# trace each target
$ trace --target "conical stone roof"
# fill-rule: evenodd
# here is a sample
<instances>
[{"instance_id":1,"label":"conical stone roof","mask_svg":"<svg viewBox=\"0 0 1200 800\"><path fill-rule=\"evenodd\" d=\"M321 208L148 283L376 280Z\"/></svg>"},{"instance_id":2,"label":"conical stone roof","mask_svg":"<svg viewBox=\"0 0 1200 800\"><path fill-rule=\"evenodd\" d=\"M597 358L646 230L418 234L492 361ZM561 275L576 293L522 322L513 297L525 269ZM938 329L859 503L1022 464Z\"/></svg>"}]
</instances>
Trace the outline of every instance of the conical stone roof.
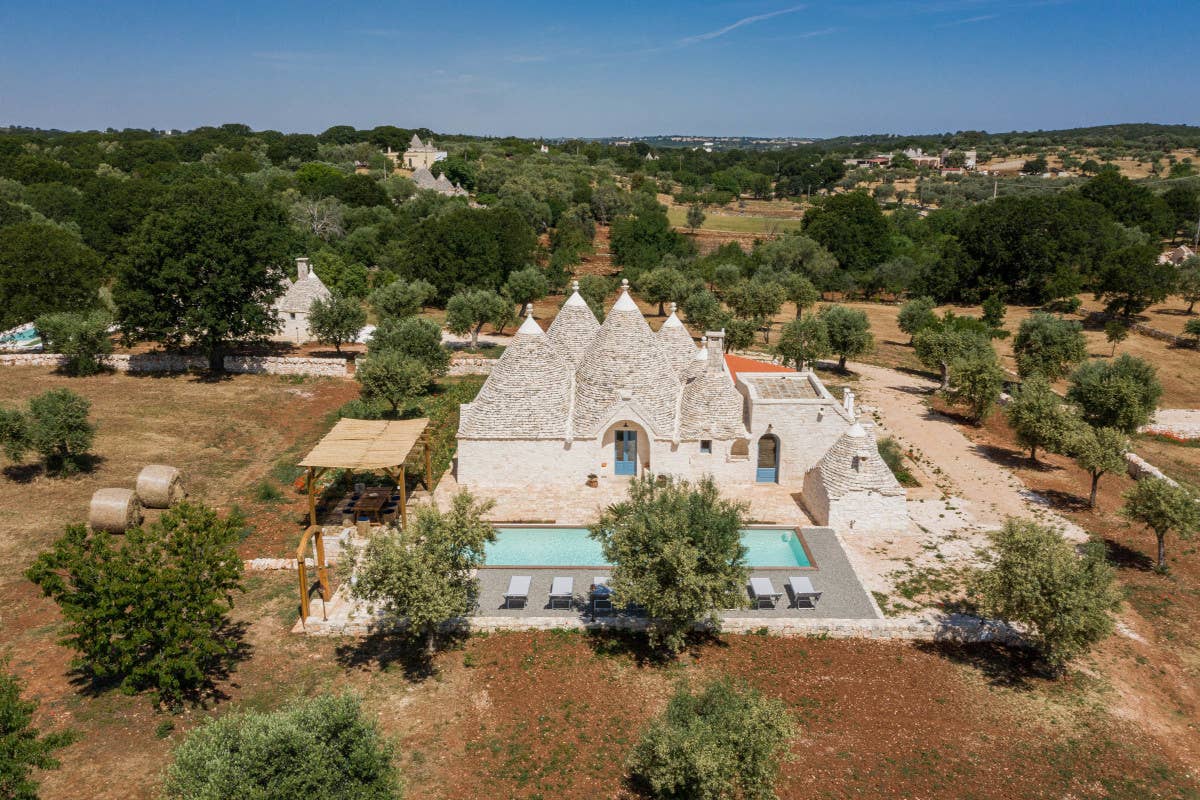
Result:
<instances>
[{"instance_id":1,"label":"conical stone roof","mask_svg":"<svg viewBox=\"0 0 1200 800\"><path fill-rule=\"evenodd\" d=\"M546 333L549 339L558 349L563 358L574 368L578 366L585 352L600 328L600 324L586 302L578 292L578 284L576 281L573 293L566 301Z\"/></svg>"},{"instance_id":2,"label":"conical stone roof","mask_svg":"<svg viewBox=\"0 0 1200 800\"><path fill-rule=\"evenodd\" d=\"M514 439L563 438L566 434L571 395L571 368L563 360L554 346L530 313L495 365L474 401L462 406L458 436L470 438Z\"/></svg>"},{"instance_id":3,"label":"conical stone roof","mask_svg":"<svg viewBox=\"0 0 1200 800\"><path fill-rule=\"evenodd\" d=\"M594 436L614 406L626 400L637 402L649 417L646 421L658 435L667 436L674 432L675 409L681 387L679 378L659 346L652 331L626 289L616 302L584 355L576 374L574 433L578 436Z\"/></svg>"},{"instance_id":4,"label":"conical stone roof","mask_svg":"<svg viewBox=\"0 0 1200 800\"><path fill-rule=\"evenodd\" d=\"M425 189L438 189L437 181L428 168L422 166L415 169L411 178L418 188Z\"/></svg>"},{"instance_id":5,"label":"conical stone roof","mask_svg":"<svg viewBox=\"0 0 1200 800\"><path fill-rule=\"evenodd\" d=\"M855 421L822 458L816 467L820 472L827 496L831 499L843 497L854 492L876 491L885 494L903 494L904 490L879 455L874 436L859 423Z\"/></svg>"},{"instance_id":6,"label":"conical stone roof","mask_svg":"<svg viewBox=\"0 0 1200 800\"><path fill-rule=\"evenodd\" d=\"M661 348L677 374L683 375L694 359L697 348L686 328L677 316L673 302L671 312L656 336Z\"/></svg>"},{"instance_id":7,"label":"conical stone roof","mask_svg":"<svg viewBox=\"0 0 1200 800\"><path fill-rule=\"evenodd\" d=\"M728 439L746 436L743 414L744 399L735 387L729 374L725 370L709 369L702 372L684 387L681 414L679 439L684 440L713 439Z\"/></svg>"}]
</instances>

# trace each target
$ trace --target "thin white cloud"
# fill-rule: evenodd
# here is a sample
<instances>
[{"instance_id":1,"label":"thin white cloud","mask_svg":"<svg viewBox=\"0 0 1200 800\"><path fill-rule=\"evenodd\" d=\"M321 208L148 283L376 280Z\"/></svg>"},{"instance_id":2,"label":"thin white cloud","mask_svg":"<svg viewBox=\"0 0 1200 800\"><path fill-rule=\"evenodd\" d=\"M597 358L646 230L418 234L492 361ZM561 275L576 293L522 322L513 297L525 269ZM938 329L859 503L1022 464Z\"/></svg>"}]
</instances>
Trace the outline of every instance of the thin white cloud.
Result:
<instances>
[{"instance_id":1,"label":"thin white cloud","mask_svg":"<svg viewBox=\"0 0 1200 800\"><path fill-rule=\"evenodd\" d=\"M999 14L985 14L943 23L936 26L940 28L957 26L978 23L998 18Z\"/></svg>"},{"instance_id":2,"label":"thin white cloud","mask_svg":"<svg viewBox=\"0 0 1200 800\"><path fill-rule=\"evenodd\" d=\"M798 5L788 8L766 13L745 17L721 28L701 34L684 38L679 41L679 45L689 45L718 38L738 28L783 15L797 12L805 9L806 5Z\"/></svg>"},{"instance_id":3,"label":"thin white cloud","mask_svg":"<svg viewBox=\"0 0 1200 800\"><path fill-rule=\"evenodd\" d=\"M521 64L528 63L537 63L544 62L549 60L549 56L541 54L518 54L505 57L505 60L511 63Z\"/></svg>"}]
</instances>

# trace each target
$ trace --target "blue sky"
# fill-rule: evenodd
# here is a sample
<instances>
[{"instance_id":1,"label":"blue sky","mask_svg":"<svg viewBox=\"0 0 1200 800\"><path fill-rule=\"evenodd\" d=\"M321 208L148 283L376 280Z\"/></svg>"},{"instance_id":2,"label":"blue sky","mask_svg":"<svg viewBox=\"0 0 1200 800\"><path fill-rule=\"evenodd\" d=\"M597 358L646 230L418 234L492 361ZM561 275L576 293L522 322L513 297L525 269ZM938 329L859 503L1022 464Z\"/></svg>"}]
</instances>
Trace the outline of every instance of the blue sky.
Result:
<instances>
[{"instance_id":1,"label":"blue sky","mask_svg":"<svg viewBox=\"0 0 1200 800\"><path fill-rule=\"evenodd\" d=\"M1200 38L1175 32L1195 29L1197 0L1098 1L1074 0L894 0L674 2L307 2L31 2L0 0L0 123L67 128L176 127L241 121L257 128L317 132L333 124L422 126L445 132L533 136L595 136L667 133L816 136L863 133L1056 128L1119 122L1200 122Z\"/></svg>"}]
</instances>

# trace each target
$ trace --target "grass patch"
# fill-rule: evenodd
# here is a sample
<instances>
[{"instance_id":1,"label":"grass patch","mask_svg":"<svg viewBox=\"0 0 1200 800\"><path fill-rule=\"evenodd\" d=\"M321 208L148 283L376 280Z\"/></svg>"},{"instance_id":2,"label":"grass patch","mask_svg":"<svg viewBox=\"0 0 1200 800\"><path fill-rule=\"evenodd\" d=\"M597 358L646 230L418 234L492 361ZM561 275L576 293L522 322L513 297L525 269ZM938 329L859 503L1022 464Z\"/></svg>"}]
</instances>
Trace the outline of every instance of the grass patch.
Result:
<instances>
[{"instance_id":1,"label":"grass patch","mask_svg":"<svg viewBox=\"0 0 1200 800\"><path fill-rule=\"evenodd\" d=\"M916 487L921 486L919 482L907 467L905 460L906 456L901 446L894 438L889 436L878 442L878 450L881 457L903 487Z\"/></svg>"},{"instance_id":2,"label":"grass patch","mask_svg":"<svg viewBox=\"0 0 1200 800\"><path fill-rule=\"evenodd\" d=\"M740 216L721 214L706 211L706 218L700 229L705 230L746 233L781 233L787 231L799 230L803 224L802 219L753 216ZM679 227L686 227L687 207L673 206L668 209L668 216L672 225Z\"/></svg>"},{"instance_id":3,"label":"grass patch","mask_svg":"<svg viewBox=\"0 0 1200 800\"><path fill-rule=\"evenodd\" d=\"M264 479L257 484L253 491L253 496L255 500L261 503L267 503L274 504L284 501L284 496L282 492L274 482Z\"/></svg>"}]
</instances>

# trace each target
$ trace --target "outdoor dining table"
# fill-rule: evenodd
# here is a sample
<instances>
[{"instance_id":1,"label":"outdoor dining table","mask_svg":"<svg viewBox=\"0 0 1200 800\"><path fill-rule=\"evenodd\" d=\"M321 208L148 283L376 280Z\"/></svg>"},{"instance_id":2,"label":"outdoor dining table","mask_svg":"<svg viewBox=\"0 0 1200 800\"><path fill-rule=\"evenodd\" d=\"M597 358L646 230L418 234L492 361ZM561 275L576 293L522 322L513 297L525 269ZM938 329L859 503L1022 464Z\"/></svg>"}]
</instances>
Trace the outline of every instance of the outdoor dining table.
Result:
<instances>
[{"instance_id":1,"label":"outdoor dining table","mask_svg":"<svg viewBox=\"0 0 1200 800\"><path fill-rule=\"evenodd\" d=\"M386 488L372 488L364 491L354 505L355 517L366 515L373 522L380 522L380 511L388 502L391 496L391 490Z\"/></svg>"}]
</instances>

